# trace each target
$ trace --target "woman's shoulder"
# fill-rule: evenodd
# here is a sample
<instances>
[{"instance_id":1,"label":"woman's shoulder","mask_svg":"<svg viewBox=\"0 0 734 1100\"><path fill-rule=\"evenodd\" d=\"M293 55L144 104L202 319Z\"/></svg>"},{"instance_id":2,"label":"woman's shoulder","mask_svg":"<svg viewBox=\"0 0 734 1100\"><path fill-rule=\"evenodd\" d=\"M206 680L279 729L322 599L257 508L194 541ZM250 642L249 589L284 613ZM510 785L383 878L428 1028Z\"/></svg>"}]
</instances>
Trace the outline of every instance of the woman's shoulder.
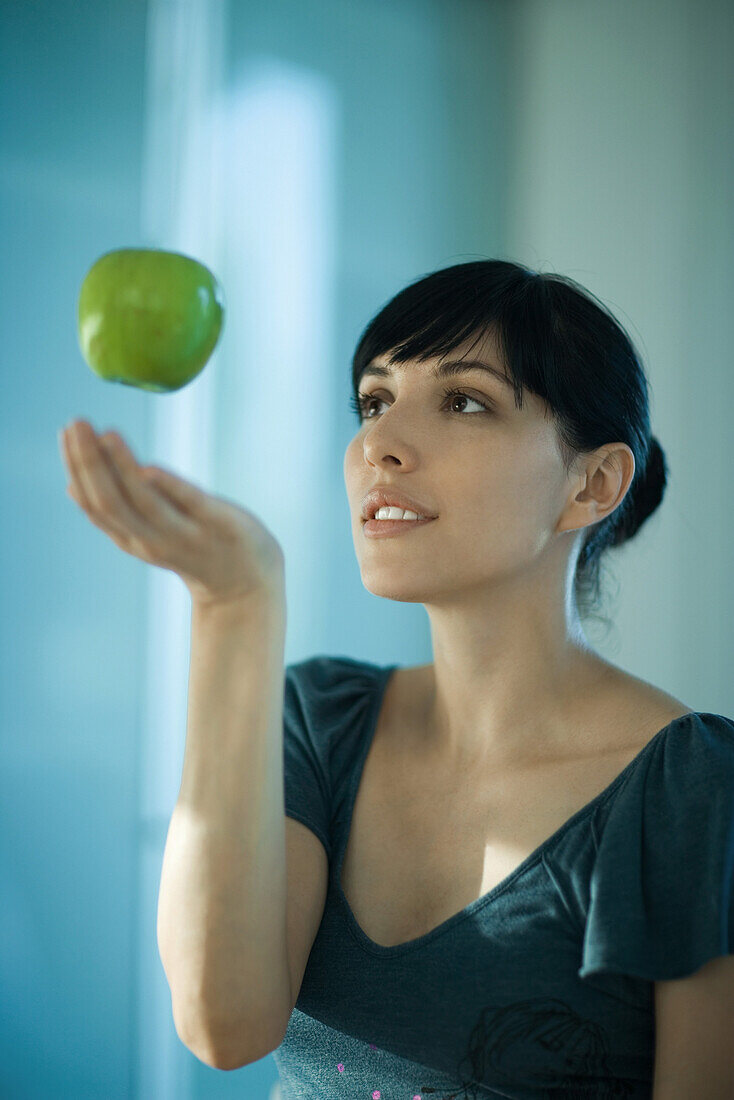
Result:
<instances>
[{"instance_id":1,"label":"woman's shoulder","mask_svg":"<svg viewBox=\"0 0 734 1100\"><path fill-rule=\"evenodd\" d=\"M694 708L672 694L637 676L610 664L608 668L609 686L603 697L603 703L609 736L613 741L615 735L628 740L631 746L642 747L661 730L680 718L696 712Z\"/></svg>"}]
</instances>

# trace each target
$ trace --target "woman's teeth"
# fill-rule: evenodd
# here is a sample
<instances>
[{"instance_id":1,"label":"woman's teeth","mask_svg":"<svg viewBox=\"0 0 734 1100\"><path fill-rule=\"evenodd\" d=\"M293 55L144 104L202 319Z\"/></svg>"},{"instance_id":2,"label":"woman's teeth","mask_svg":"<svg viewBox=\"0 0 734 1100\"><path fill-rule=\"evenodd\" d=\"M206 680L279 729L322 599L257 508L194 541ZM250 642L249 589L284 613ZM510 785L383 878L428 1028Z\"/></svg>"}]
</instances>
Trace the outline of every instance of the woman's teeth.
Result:
<instances>
[{"instance_id":1,"label":"woman's teeth","mask_svg":"<svg viewBox=\"0 0 734 1100\"><path fill-rule=\"evenodd\" d=\"M386 506L378 509L374 517L376 520L399 519L413 520L427 518L410 510L406 510L392 506Z\"/></svg>"}]
</instances>

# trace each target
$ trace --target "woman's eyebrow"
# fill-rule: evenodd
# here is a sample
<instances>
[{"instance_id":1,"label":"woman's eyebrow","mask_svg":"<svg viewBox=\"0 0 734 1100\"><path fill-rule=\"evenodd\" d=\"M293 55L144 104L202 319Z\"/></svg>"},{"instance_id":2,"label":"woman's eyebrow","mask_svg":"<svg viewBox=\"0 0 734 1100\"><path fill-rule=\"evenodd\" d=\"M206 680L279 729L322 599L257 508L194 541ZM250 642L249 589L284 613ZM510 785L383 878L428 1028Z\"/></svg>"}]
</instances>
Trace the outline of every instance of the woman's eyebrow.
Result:
<instances>
[{"instance_id":1,"label":"woman's eyebrow","mask_svg":"<svg viewBox=\"0 0 734 1100\"><path fill-rule=\"evenodd\" d=\"M502 371L487 363L477 360L451 360L438 365L430 372L431 377L439 379L457 375L470 370L479 370L498 378L505 386L512 387L512 383ZM391 376L394 372L391 368L378 365L372 361L362 371L363 376L371 375L385 378ZM404 366L397 365L397 371L404 370Z\"/></svg>"}]
</instances>

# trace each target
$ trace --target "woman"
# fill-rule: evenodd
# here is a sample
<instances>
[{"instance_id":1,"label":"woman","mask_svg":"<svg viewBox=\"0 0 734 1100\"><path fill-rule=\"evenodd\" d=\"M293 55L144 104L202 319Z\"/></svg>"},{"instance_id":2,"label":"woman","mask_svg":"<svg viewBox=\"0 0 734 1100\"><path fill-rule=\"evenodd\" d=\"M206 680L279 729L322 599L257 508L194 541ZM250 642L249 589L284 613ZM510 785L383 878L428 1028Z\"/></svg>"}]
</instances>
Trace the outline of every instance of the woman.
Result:
<instances>
[{"instance_id":1,"label":"woman","mask_svg":"<svg viewBox=\"0 0 734 1100\"><path fill-rule=\"evenodd\" d=\"M289 899L303 898L315 878L308 855L319 836L331 864L331 879L298 953L290 952L294 1009L276 1055L283 1097L382 1096L651 1097L653 1069L667 1070L654 1050L656 983L689 975L709 959L734 952L728 904L733 884L734 720L693 708L601 657L587 641L581 620L598 611L602 555L633 537L662 500L666 478L664 455L650 428L646 378L631 341L607 310L569 278L534 274L513 263L490 260L461 264L432 274L403 290L374 317L359 341L351 368L358 430L346 449L344 470L355 548L364 586L377 597L424 604L430 621L433 662L413 669L321 656L287 667L285 720L286 806L289 846ZM730 1060L717 1067L707 1060L708 1087L728 1089ZM385 500L401 507L371 518ZM733 1023L720 1013L719 1033Z\"/></svg>"}]
</instances>

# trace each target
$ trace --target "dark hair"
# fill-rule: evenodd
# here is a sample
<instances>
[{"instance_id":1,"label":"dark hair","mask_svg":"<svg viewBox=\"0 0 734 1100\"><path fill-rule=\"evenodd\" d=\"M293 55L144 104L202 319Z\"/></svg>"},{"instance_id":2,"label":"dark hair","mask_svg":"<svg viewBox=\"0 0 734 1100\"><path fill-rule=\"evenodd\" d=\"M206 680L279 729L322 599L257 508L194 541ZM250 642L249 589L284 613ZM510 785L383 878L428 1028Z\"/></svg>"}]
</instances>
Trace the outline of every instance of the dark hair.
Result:
<instances>
[{"instance_id":1,"label":"dark hair","mask_svg":"<svg viewBox=\"0 0 734 1100\"><path fill-rule=\"evenodd\" d=\"M509 261L487 259L450 266L418 279L386 303L369 323L360 338L352 360L353 403L356 411L359 382L365 366L376 356L386 356L392 364L444 356L476 334L472 348L492 331L514 386L516 407L521 408L524 387L548 402L556 426L559 448L567 474L580 455L612 442L625 442L635 455L635 475L622 502L608 515L587 528L576 566L574 585L579 615L594 614L600 599L600 564L603 551L631 539L660 502L666 485L667 469L663 451L650 430L648 384L640 358L626 330L599 299L567 276L535 272Z\"/></svg>"}]
</instances>

